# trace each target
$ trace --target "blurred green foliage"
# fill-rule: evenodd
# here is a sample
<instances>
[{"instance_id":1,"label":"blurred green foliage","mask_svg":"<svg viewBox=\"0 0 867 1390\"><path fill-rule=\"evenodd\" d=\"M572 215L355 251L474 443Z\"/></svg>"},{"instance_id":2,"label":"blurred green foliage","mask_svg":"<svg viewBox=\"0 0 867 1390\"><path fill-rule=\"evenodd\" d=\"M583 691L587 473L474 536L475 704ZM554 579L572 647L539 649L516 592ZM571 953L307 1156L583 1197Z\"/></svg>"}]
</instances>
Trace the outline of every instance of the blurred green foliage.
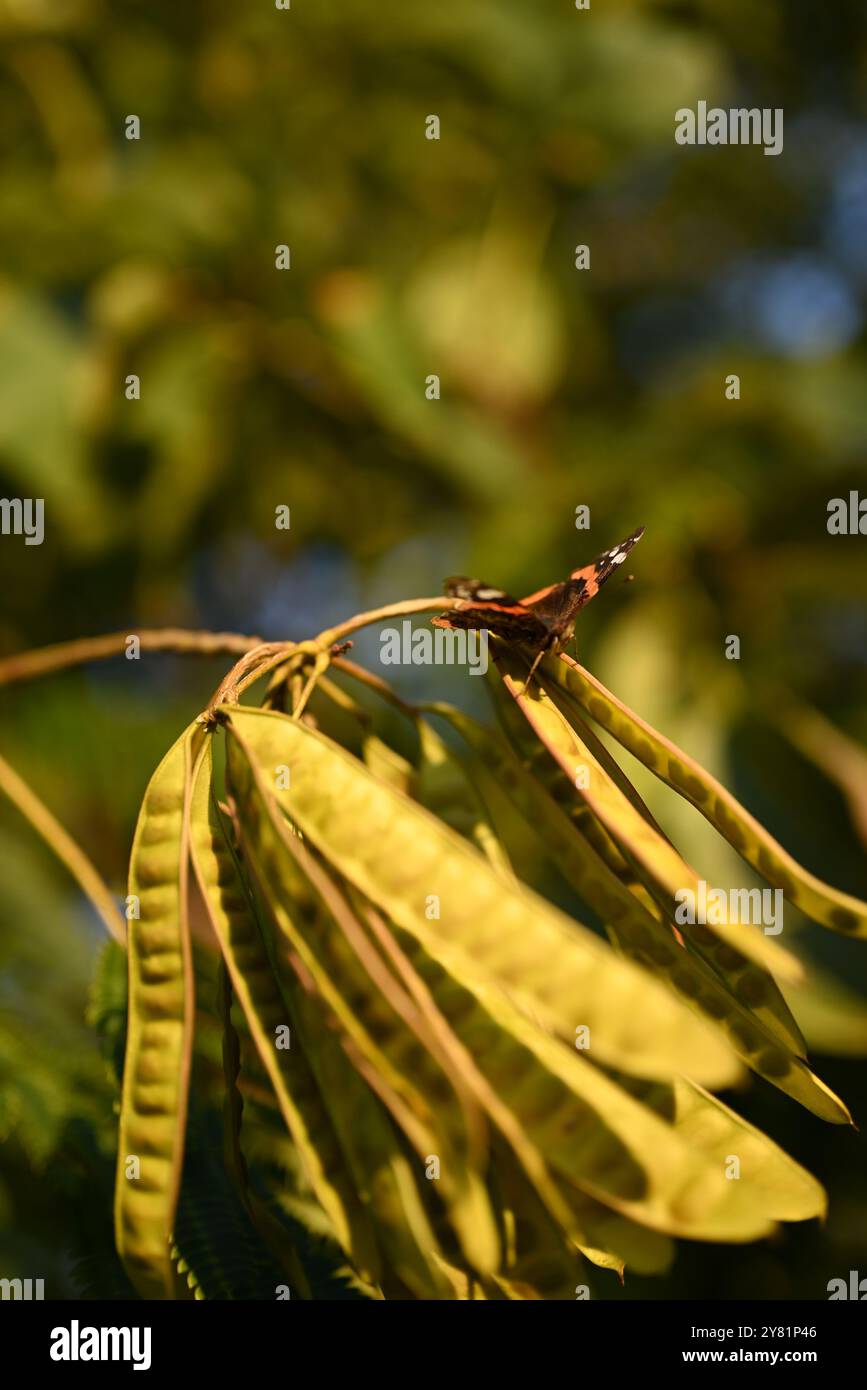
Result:
<instances>
[{"instance_id":1,"label":"blurred green foliage","mask_svg":"<svg viewBox=\"0 0 867 1390\"><path fill-rule=\"evenodd\" d=\"M612 585L580 621L579 654L614 690L715 772L807 866L855 894L867 891L863 850L838 781L794 747L792 718L814 706L854 741L867 738L867 578L862 537L827 534L827 501L866 484L867 23L857 0L698 0L532 5L522 1L295 0L291 10L229 0L0 0L0 113L4 166L0 244L0 494L46 498L45 544L0 537L0 648L6 652L97 632L171 624L301 637L373 603L437 592L447 572L475 573L520 593L557 579L640 523L647 527L629 589ZM108 1223L114 1092L83 1014L100 929L12 809L0 806L0 1135L0 1274L51 1278L55 1290L73 1292L72 1265ZM1 747L121 891L134 815L150 770L230 664L160 656L2 691ZM826 1280L867 1259L867 1208L860 1141L788 1113L781 1098L755 1089L737 1103L825 1182L833 1201L826 1231L790 1231L779 1249L684 1252L667 1280L633 1283L623 1296L823 1297ZM812 1010L816 1051L865 1053L865 959L855 944L806 927L797 939L824 982L797 1010ZM754 148L680 148L673 143L674 110L700 101L785 108L785 150L775 159ZM716 855L721 882L734 868L697 815L661 799L638 771L635 781L687 854ZM412 690L482 702L462 671L399 672ZM825 1062L826 1078L864 1113L863 1061ZM726 635L741 636L741 662L724 660ZM574 529L577 505L591 506L591 534ZM591 270L574 269L575 245L591 246ZM424 398L427 374L441 375L442 400ZM275 246L291 246L291 271L275 270ZM128 374L141 375L141 401L124 398ZM274 529L278 505L291 506L291 532ZM741 376L741 400L724 398L727 374ZM127 115L141 117L141 140L124 139ZM441 140L423 138L428 114L440 116ZM376 662L374 637L356 651ZM787 722L780 691L797 701Z\"/></svg>"}]
</instances>

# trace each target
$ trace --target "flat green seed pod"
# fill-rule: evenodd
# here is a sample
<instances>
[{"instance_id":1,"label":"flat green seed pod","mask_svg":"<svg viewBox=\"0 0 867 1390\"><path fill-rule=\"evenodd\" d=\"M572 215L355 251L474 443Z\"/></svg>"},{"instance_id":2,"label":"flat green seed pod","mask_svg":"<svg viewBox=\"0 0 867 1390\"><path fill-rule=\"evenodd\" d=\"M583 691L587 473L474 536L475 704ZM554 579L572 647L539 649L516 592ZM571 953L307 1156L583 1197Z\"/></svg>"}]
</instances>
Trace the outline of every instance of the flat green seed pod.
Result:
<instances>
[{"instance_id":1,"label":"flat green seed pod","mask_svg":"<svg viewBox=\"0 0 867 1390\"><path fill-rule=\"evenodd\" d=\"M646 975L614 956L598 938L523 886L508 884L472 846L415 803L373 777L350 755L318 733L272 712L237 708L228 713L229 756L245 754L232 735L235 728L265 770L284 763L292 767L291 786L274 790L275 799L339 872L392 920L418 938L434 957L445 951L464 980L497 984L524 1013L571 1042L579 1025L590 1025L599 1059L641 1075L665 1079L679 1072L688 1056L693 1077L708 1086L725 1085L739 1074L735 1058L721 1038L660 986L651 986Z\"/></svg>"},{"instance_id":2,"label":"flat green seed pod","mask_svg":"<svg viewBox=\"0 0 867 1390\"><path fill-rule=\"evenodd\" d=\"M832 930L851 936L867 937L867 903L829 886L801 866L717 780L670 740L661 735L570 658L563 656L543 661L544 677L553 679L561 689L664 782L693 804L752 867L811 919Z\"/></svg>"},{"instance_id":3,"label":"flat green seed pod","mask_svg":"<svg viewBox=\"0 0 867 1390\"><path fill-rule=\"evenodd\" d=\"M189 810L193 760L206 735L197 723L189 727L161 761L145 792L132 847L129 874L130 914L128 940L129 1014L120 1114L115 1202L116 1246L132 1281L144 1298L173 1298L176 1289L171 1243L183 1161L194 1013L193 979L187 902Z\"/></svg>"}]
</instances>

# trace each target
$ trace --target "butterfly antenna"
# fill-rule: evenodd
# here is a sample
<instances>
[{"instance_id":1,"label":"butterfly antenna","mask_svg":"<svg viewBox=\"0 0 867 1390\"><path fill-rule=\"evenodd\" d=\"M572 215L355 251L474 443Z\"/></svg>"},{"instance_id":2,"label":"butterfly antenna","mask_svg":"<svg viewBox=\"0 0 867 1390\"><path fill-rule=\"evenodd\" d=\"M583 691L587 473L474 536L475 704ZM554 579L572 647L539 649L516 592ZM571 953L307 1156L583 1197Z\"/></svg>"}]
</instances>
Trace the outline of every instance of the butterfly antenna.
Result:
<instances>
[{"instance_id":1,"label":"butterfly antenna","mask_svg":"<svg viewBox=\"0 0 867 1390\"><path fill-rule=\"evenodd\" d=\"M544 649L538 652L529 671L523 687L520 693L519 699L525 695L531 680L537 668L545 653Z\"/></svg>"}]
</instances>

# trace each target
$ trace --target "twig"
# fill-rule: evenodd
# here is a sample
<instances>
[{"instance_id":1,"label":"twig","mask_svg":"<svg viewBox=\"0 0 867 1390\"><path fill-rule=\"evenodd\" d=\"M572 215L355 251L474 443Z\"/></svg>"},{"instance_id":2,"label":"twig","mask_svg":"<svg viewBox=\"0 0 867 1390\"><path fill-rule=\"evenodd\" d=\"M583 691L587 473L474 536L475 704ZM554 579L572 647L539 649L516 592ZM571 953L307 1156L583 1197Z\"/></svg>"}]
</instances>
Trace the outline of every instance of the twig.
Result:
<instances>
[{"instance_id":1,"label":"twig","mask_svg":"<svg viewBox=\"0 0 867 1390\"><path fill-rule=\"evenodd\" d=\"M0 756L0 788L40 835L73 876L100 916L115 939L126 949L126 936L125 925L114 896L92 863L44 804L4 759Z\"/></svg>"},{"instance_id":2,"label":"twig","mask_svg":"<svg viewBox=\"0 0 867 1390\"><path fill-rule=\"evenodd\" d=\"M387 702L411 717L418 715L419 708L402 697L380 676L363 668L353 661L342 657L333 659L332 664L336 670L340 671L370 688Z\"/></svg>"},{"instance_id":3,"label":"twig","mask_svg":"<svg viewBox=\"0 0 867 1390\"><path fill-rule=\"evenodd\" d=\"M0 686L28 680L57 671L123 654L131 636L137 639L142 650L209 655L229 654L245 657L258 648L283 649L290 651L295 645L304 650L309 644L264 643L260 637L226 632L193 631L169 628L135 630L73 640L0 658ZM449 609L462 601L447 597L407 600L363 613L323 633L308 647L313 651L329 648L351 632L385 619L415 613Z\"/></svg>"},{"instance_id":4,"label":"twig","mask_svg":"<svg viewBox=\"0 0 867 1390\"><path fill-rule=\"evenodd\" d=\"M16 654L0 659L0 686L31 679L53 672L123 654L130 637L136 637L142 650L201 654L199 655L242 654L261 644L261 638L230 633L218 633L177 629L156 629L124 632L76 640Z\"/></svg>"},{"instance_id":5,"label":"twig","mask_svg":"<svg viewBox=\"0 0 867 1390\"><path fill-rule=\"evenodd\" d=\"M390 618L431 611L446 611L459 605L464 601L458 598L440 596L435 598L417 599L403 601L365 612L320 634L316 641L324 646L331 646L352 633L362 628Z\"/></svg>"}]
</instances>

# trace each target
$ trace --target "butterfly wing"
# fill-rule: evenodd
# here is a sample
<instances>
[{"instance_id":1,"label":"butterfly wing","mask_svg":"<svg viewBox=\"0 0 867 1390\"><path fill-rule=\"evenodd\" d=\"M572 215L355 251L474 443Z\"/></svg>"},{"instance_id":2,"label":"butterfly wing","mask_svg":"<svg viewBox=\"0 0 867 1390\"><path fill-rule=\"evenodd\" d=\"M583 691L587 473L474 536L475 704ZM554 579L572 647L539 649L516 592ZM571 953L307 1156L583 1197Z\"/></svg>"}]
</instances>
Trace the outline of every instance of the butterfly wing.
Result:
<instances>
[{"instance_id":1,"label":"butterfly wing","mask_svg":"<svg viewBox=\"0 0 867 1390\"><path fill-rule=\"evenodd\" d=\"M434 626L456 629L487 629L508 641L538 643L544 639L547 631L545 624L516 599L505 592L481 581L462 577L456 577L446 581L446 594L466 600L464 606L459 609L453 609L432 620Z\"/></svg>"},{"instance_id":2,"label":"butterfly wing","mask_svg":"<svg viewBox=\"0 0 867 1390\"><path fill-rule=\"evenodd\" d=\"M544 622L546 615L559 612L567 605L575 614L597 594L602 586L620 566L644 533L645 527L640 527L615 546L603 552L588 564L573 571L566 583L548 586L523 599L522 604L536 612Z\"/></svg>"},{"instance_id":3,"label":"butterfly wing","mask_svg":"<svg viewBox=\"0 0 867 1390\"><path fill-rule=\"evenodd\" d=\"M461 609L453 609L432 620L434 625L442 628L487 629L508 641L521 642L536 647L554 649L568 638L576 615L599 591L602 586L618 568L644 533L643 526L613 547L603 552L590 563L575 570L567 581L546 587L520 601L503 591L480 581L464 577L453 577L446 582L446 593L465 601Z\"/></svg>"},{"instance_id":4,"label":"butterfly wing","mask_svg":"<svg viewBox=\"0 0 867 1390\"><path fill-rule=\"evenodd\" d=\"M445 591L448 596L494 603L499 605L512 606L519 604L519 601L500 589L475 579L460 576L448 578L445 582Z\"/></svg>"}]
</instances>

